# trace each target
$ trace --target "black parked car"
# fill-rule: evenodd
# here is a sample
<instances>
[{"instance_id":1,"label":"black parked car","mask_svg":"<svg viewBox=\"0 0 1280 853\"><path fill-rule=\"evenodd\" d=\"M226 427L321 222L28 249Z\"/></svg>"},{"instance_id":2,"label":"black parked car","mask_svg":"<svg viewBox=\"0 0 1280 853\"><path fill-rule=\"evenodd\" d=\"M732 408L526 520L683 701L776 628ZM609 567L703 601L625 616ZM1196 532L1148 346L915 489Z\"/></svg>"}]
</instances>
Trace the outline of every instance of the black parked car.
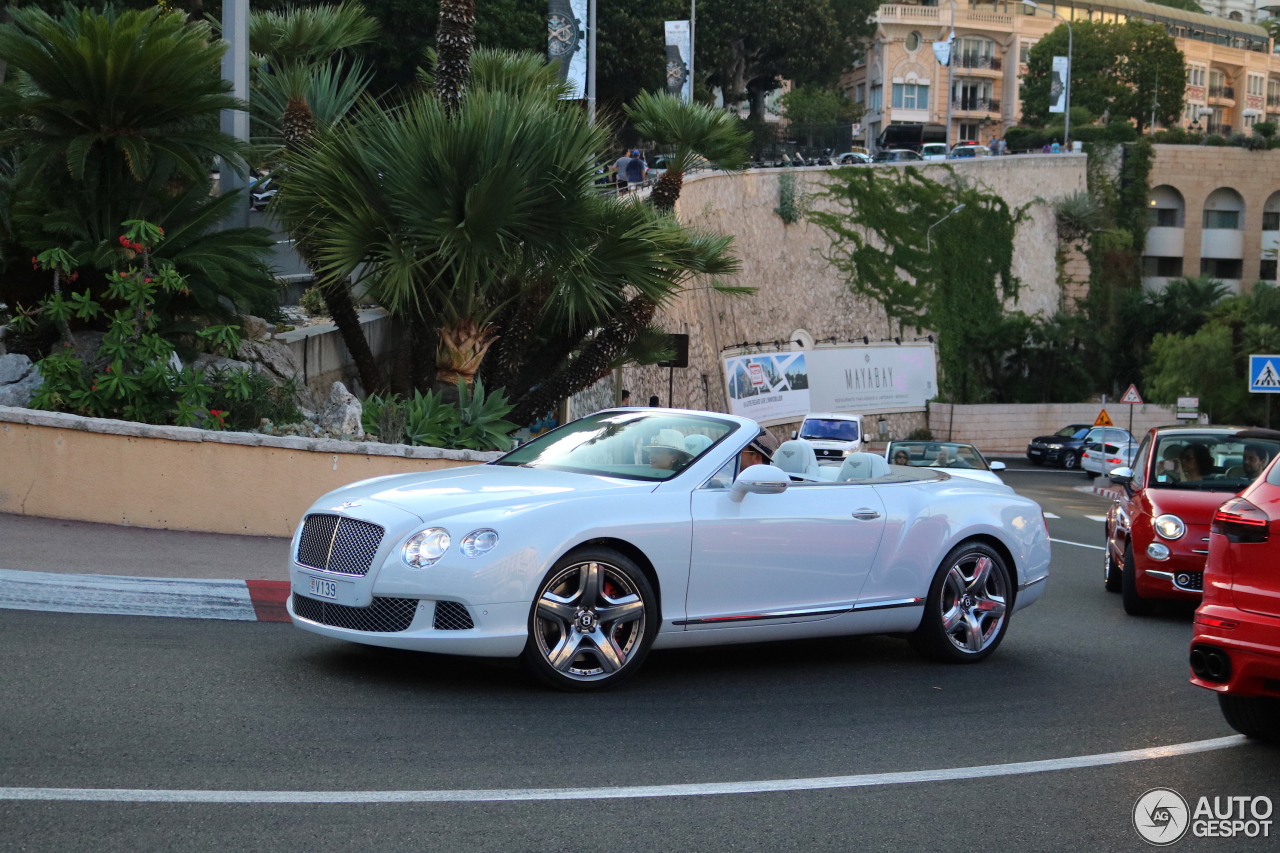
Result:
<instances>
[{"instance_id":1,"label":"black parked car","mask_svg":"<svg viewBox=\"0 0 1280 853\"><path fill-rule=\"evenodd\" d=\"M1085 438L1093 427L1092 424L1073 424L1063 428L1051 435L1036 437L1029 444L1026 451L1027 458L1034 464L1042 465L1047 464L1072 469L1078 468L1085 443Z\"/></svg>"}]
</instances>

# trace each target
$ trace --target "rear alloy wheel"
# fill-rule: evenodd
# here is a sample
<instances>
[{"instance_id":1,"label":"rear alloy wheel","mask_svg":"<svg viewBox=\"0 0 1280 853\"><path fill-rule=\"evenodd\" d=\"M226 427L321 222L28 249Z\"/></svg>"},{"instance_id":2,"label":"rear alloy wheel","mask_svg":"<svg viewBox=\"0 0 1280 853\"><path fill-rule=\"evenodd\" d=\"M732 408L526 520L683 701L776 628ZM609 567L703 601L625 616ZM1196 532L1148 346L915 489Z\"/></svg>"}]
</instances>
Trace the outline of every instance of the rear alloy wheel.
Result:
<instances>
[{"instance_id":1,"label":"rear alloy wheel","mask_svg":"<svg viewBox=\"0 0 1280 853\"><path fill-rule=\"evenodd\" d=\"M1000 644L1007 629L1011 600L1011 576L1000 555L989 546L975 542L960 544L944 559L930 587L921 624L909 639L916 652L934 660L952 663L975 663L991 655Z\"/></svg>"},{"instance_id":2,"label":"rear alloy wheel","mask_svg":"<svg viewBox=\"0 0 1280 853\"><path fill-rule=\"evenodd\" d=\"M1077 454L1067 451L1064 456L1062 463L1063 468L1069 470L1073 470L1077 468L1079 464L1080 458Z\"/></svg>"},{"instance_id":3,"label":"rear alloy wheel","mask_svg":"<svg viewBox=\"0 0 1280 853\"><path fill-rule=\"evenodd\" d=\"M1121 584L1122 598L1124 609L1129 615L1138 616L1149 616L1153 614L1155 609L1155 602L1140 595L1137 590L1136 570L1131 542L1125 548Z\"/></svg>"},{"instance_id":4,"label":"rear alloy wheel","mask_svg":"<svg viewBox=\"0 0 1280 853\"><path fill-rule=\"evenodd\" d=\"M653 642L660 622L654 592L643 572L623 554L606 548L585 548L565 556L552 568L538 591L529 616L529 637L523 656L526 667L541 680L557 688L569 691L593 691L613 687L638 669Z\"/></svg>"},{"instance_id":5,"label":"rear alloy wheel","mask_svg":"<svg viewBox=\"0 0 1280 853\"><path fill-rule=\"evenodd\" d=\"M1218 698L1222 714L1229 725L1238 732L1248 737L1273 743L1280 743L1280 700L1264 697L1250 697L1219 693Z\"/></svg>"},{"instance_id":6,"label":"rear alloy wheel","mask_svg":"<svg viewBox=\"0 0 1280 853\"><path fill-rule=\"evenodd\" d=\"M1119 593L1122 589L1122 581L1121 574L1112 555L1109 543L1106 547L1104 561L1104 586L1107 592L1114 593Z\"/></svg>"}]
</instances>

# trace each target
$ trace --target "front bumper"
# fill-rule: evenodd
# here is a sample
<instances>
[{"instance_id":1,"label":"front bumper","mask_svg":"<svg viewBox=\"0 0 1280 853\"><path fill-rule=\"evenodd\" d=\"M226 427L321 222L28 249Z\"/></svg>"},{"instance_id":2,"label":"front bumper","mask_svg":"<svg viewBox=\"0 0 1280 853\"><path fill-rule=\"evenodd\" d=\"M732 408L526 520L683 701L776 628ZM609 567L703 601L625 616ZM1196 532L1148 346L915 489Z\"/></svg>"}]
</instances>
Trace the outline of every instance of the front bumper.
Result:
<instances>
[{"instance_id":1,"label":"front bumper","mask_svg":"<svg viewBox=\"0 0 1280 853\"><path fill-rule=\"evenodd\" d=\"M1209 647L1225 652L1231 663L1230 678L1224 682L1210 681L1192 674L1191 683L1216 692L1244 696L1264 696L1280 698L1280 618L1266 616L1245 611L1229 606L1205 604L1198 608L1192 647ZM1236 623L1236 627L1229 629L1207 625L1200 620L1205 617L1227 620Z\"/></svg>"},{"instance_id":2,"label":"front bumper","mask_svg":"<svg viewBox=\"0 0 1280 853\"><path fill-rule=\"evenodd\" d=\"M1027 458L1034 462L1042 462L1048 464L1057 464L1063 451L1060 449L1050 449L1041 445L1032 444L1027 447L1026 454Z\"/></svg>"},{"instance_id":3,"label":"front bumper","mask_svg":"<svg viewBox=\"0 0 1280 853\"><path fill-rule=\"evenodd\" d=\"M1192 602L1201 600L1206 556L1191 551L1193 538L1198 545L1199 533L1193 535L1189 532L1186 539L1172 541L1160 539L1155 540L1169 547L1172 553L1168 559L1160 561L1148 557L1145 552L1148 542L1133 541L1136 572L1137 589L1141 597Z\"/></svg>"}]
</instances>

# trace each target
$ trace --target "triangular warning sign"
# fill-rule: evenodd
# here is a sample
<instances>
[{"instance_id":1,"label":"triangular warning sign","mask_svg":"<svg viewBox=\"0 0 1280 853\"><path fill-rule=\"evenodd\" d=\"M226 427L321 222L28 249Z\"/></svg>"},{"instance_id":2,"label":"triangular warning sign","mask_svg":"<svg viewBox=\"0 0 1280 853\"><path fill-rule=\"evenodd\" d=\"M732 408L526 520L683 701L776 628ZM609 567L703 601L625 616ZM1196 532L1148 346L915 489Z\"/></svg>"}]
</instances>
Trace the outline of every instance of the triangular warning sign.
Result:
<instances>
[{"instance_id":1,"label":"triangular warning sign","mask_svg":"<svg viewBox=\"0 0 1280 853\"><path fill-rule=\"evenodd\" d=\"M1275 388L1280 388L1280 376L1273 362L1268 360L1264 365L1254 382L1252 383L1254 387Z\"/></svg>"},{"instance_id":2,"label":"triangular warning sign","mask_svg":"<svg viewBox=\"0 0 1280 853\"><path fill-rule=\"evenodd\" d=\"M1120 402L1127 404L1142 404L1143 401L1135 385L1131 384L1125 394L1121 397Z\"/></svg>"},{"instance_id":3,"label":"triangular warning sign","mask_svg":"<svg viewBox=\"0 0 1280 853\"><path fill-rule=\"evenodd\" d=\"M1095 420L1093 426L1102 426L1104 427L1115 426L1104 408Z\"/></svg>"}]
</instances>

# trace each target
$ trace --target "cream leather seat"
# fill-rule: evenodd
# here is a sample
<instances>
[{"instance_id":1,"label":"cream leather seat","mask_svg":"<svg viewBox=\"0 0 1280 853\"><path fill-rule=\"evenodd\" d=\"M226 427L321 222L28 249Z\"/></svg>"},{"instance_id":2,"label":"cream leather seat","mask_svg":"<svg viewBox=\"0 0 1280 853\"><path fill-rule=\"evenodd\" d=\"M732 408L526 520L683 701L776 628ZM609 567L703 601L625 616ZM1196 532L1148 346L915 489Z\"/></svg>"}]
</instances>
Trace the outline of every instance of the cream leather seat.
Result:
<instances>
[{"instance_id":1,"label":"cream leather seat","mask_svg":"<svg viewBox=\"0 0 1280 853\"><path fill-rule=\"evenodd\" d=\"M800 439L783 442L774 453L772 459L772 464L795 478L816 482L820 480L820 469L814 449L808 441Z\"/></svg>"}]
</instances>

